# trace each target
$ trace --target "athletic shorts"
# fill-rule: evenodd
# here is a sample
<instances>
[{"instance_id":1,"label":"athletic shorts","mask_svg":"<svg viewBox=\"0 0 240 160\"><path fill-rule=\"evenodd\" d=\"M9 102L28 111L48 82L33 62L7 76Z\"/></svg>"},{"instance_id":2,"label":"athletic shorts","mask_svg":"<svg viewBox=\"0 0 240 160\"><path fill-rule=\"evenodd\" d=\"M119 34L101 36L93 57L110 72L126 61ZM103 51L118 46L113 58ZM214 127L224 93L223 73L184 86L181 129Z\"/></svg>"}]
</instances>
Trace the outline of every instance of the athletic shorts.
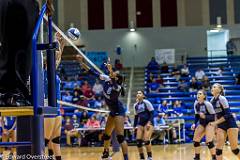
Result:
<instances>
[{"instance_id":1,"label":"athletic shorts","mask_svg":"<svg viewBox=\"0 0 240 160\"><path fill-rule=\"evenodd\" d=\"M236 121L233 117L224 122L218 125L218 129L219 128L223 130L226 131L231 128L238 128L237 123L236 125Z\"/></svg>"}]
</instances>

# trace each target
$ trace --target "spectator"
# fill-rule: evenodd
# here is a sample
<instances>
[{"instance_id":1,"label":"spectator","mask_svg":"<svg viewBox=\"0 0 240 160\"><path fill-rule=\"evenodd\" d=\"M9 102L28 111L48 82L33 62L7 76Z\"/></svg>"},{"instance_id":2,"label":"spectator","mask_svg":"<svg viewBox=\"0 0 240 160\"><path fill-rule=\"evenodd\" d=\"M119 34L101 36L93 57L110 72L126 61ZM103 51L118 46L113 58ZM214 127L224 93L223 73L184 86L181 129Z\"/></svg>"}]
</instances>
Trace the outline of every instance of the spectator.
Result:
<instances>
[{"instance_id":1,"label":"spectator","mask_svg":"<svg viewBox=\"0 0 240 160\"><path fill-rule=\"evenodd\" d=\"M99 137L98 137L100 132L95 130L91 130L93 131L88 131L86 132L86 136L85 136L87 141L90 142L95 142L99 141ZM95 118L97 117L93 115L90 119L89 118L85 126L87 128L100 128L100 122Z\"/></svg>"},{"instance_id":2,"label":"spectator","mask_svg":"<svg viewBox=\"0 0 240 160\"><path fill-rule=\"evenodd\" d=\"M158 93L160 88L160 85L158 83L154 82L152 83L150 83L149 86L149 93Z\"/></svg>"},{"instance_id":3,"label":"spectator","mask_svg":"<svg viewBox=\"0 0 240 160\"><path fill-rule=\"evenodd\" d=\"M196 79L197 78L193 77L192 78L190 82L189 88L189 92L196 92L199 88L199 84Z\"/></svg>"},{"instance_id":4,"label":"spectator","mask_svg":"<svg viewBox=\"0 0 240 160\"><path fill-rule=\"evenodd\" d=\"M101 123L102 118L104 117L102 113L98 112L97 112L93 115L96 117L97 121L99 121Z\"/></svg>"},{"instance_id":5,"label":"spectator","mask_svg":"<svg viewBox=\"0 0 240 160\"><path fill-rule=\"evenodd\" d=\"M101 97L99 95L98 98L97 96L93 106L95 109L99 109L103 107L103 101Z\"/></svg>"},{"instance_id":6,"label":"spectator","mask_svg":"<svg viewBox=\"0 0 240 160\"><path fill-rule=\"evenodd\" d=\"M132 135L133 135L129 129L125 129L124 132L124 136L125 136L127 141L132 140ZM124 127L131 127L132 126L130 118L128 115L126 115L124 121Z\"/></svg>"},{"instance_id":7,"label":"spectator","mask_svg":"<svg viewBox=\"0 0 240 160\"><path fill-rule=\"evenodd\" d=\"M202 89L206 90L205 91L209 90L210 86L210 82L207 76L204 76L202 83Z\"/></svg>"},{"instance_id":8,"label":"spectator","mask_svg":"<svg viewBox=\"0 0 240 160\"><path fill-rule=\"evenodd\" d=\"M169 73L169 68L166 62L164 62L161 68L161 73Z\"/></svg>"},{"instance_id":9,"label":"spectator","mask_svg":"<svg viewBox=\"0 0 240 160\"><path fill-rule=\"evenodd\" d=\"M195 76L198 81L201 81L205 75L205 73L202 69L198 69L195 73Z\"/></svg>"},{"instance_id":10,"label":"spectator","mask_svg":"<svg viewBox=\"0 0 240 160\"><path fill-rule=\"evenodd\" d=\"M125 116L124 127L131 127L132 126L130 118L128 115Z\"/></svg>"},{"instance_id":11,"label":"spectator","mask_svg":"<svg viewBox=\"0 0 240 160\"><path fill-rule=\"evenodd\" d=\"M189 69L186 64L185 64L181 70L181 76L184 77L188 77L189 75Z\"/></svg>"},{"instance_id":12,"label":"spectator","mask_svg":"<svg viewBox=\"0 0 240 160\"><path fill-rule=\"evenodd\" d=\"M72 145L71 141L71 137L78 137L76 138L80 139L80 135L78 131L74 129L73 123L72 123L70 118L68 117L67 116L66 121L64 128L64 132L66 135L66 137L67 145L70 146ZM80 142L79 140L78 142ZM80 143L79 144L80 146Z\"/></svg>"},{"instance_id":13,"label":"spectator","mask_svg":"<svg viewBox=\"0 0 240 160\"><path fill-rule=\"evenodd\" d=\"M181 117L183 115L182 110L183 107L181 101L177 100L173 103L173 115L174 113L177 117Z\"/></svg>"},{"instance_id":14,"label":"spectator","mask_svg":"<svg viewBox=\"0 0 240 160\"><path fill-rule=\"evenodd\" d=\"M147 83L153 83L154 81L154 75L151 73L150 72L148 79L147 78Z\"/></svg>"},{"instance_id":15,"label":"spectator","mask_svg":"<svg viewBox=\"0 0 240 160\"><path fill-rule=\"evenodd\" d=\"M217 76L222 76L223 72L223 70L224 70L222 66L220 67L219 68L216 73Z\"/></svg>"},{"instance_id":16,"label":"spectator","mask_svg":"<svg viewBox=\"0 0 240 160\"><path fill-rule=\"evenodd\" d=\"M80 85L75 85L74 88L74 92L77 91L79 96L82 95L83 95L83 93L80 87L78 86Z\"/></svg>"},{"instance_id":17,"label":"spectator","mask_svg":"<svg viewBox=\"0 0 240 160\"><path fill-rule=\"evenodd\" d=\"M237 51L237 48L234 42L232 42L234 41L230 39L226 44L227 53L228 57L230 54L230 56L234 54L235 51Z\"/></svg>"},{"instance_id":18,"label":"spectator","mask_svg":"<svg viewBox=\"0 0 240 160\"><path fill-rule=\"evenodd\" d=\"M84 93L84 97L88 100L93 100L95 96L95 95L91 88L88 88Z\"/></svg>"},{"instance_id":19,"label":"spectator","mask_svg":"<svg viewBox=\"0 0 240 160\"><path fill-rule=\"evenodd\" d=\"M78 104L80 100L80 98L79 94L77 90L76 91L75 89L74 94L72 98L72 103L74 104Z\"/></svg>"},{"instance_id":20,"label":"spectator","mask_svg":"<svg viewBox=\"0 0 240 160\"><path fill-rule=\"evenodd\" d=\"M97 96L102 95L103 91L103 86L99 81L98 79L97 79L93 87L93 91Z\"/></svg>"},{"instance_id":21,"label":"spectator","mask_svg":"<svg viewBox=\"0 0 240 160\"><path fill-rule=\"evenodd\" d=\"M85 96L81 95L80 98L80 99L77 104L81 106L88 107L89 105L88 101Z\"/></svg>"},{"instance_id":22,"label":"spectator","mask_svg":"<svg viewBox=\"0 0 240 160\"><path fill-rule=\"evenodd\" d=\"M187 92L188 90L188 85L185 81L181 79L180 81L179 79L178 89L183 92Z\"/></svg>"},{"instance_id":23,"label":"spectator","mask_svg":"<svg viewBox=\"0 0 240 160\"><path fill-rule=\"evenodd\" d=\"M158 127L163 125L167 125L166 124L164 117L164 114L160 114L154 118L154 127ZM161 140L160 141L160 144L163 144L164 138L166 134L166 133L167 132L163 131L160 130L156 132L159 132L155 134L158 136L154 139L158 141ZM158 143L159 143L159 142L156 142Z\"/></svg>"},{"instance_id":24,"label":"spectator","mask_svg":"<svg viewBox=\"0 0 240 160\"><path fill-rule=\"evenodd\" d=\"M85 92L89 90L90 88L91 90L91 87L88 82L88 81L85 80L83 83L82 87L81 85L81 89L83 93L84 95L85 93Z\"/></svg>"},{"instance_id":25,"label":"spectator","mask_svg":"<svg viewBox=\"0 0 240 160\"><path fill-rule=\"evenodd\" d=\"M164 80L161 76L159 73L158 78L155 79L155 82L159 84L161 88L164 87Z\"/></svg>"},{"instance_id":26,"label":"spectator","mask_svg":"<svg viewBox=\"0 0 240 160\"><path fill-rule=\"evenodd\" d=\"M121 64L120 59L116 59L115 62L115 69L119 71L121 71L123 69L123 65Z\"/></svg>"},{"instance_id":27,"label":"spectator","mask_svg":"<svg viewBox=\"0 0 240 160\"><path fill-rule=\"evenodd\" d=\"M149 62L147 66L148 70L158 70L160 68L159 65L154 57L152 57L150 62Z\"/></svg>"},{"instance_id":28,"label":"spectator","mask_svg":"<svg viewBox=\"0 0 240 160\"><path fill-rule=\"evenodd\" d=\"M74 114L72 117L72 122L74 129L76 129L80 127L80 125L78 117Z\"/></svg>"},{"instance_id":29,"label":"spectator","mask_svg":"<svg viewBox=\"0 0 240 160\"><path fill-rule=\"evenodd\" d=\"M236 77L236 84L239 85L240 83L240 73L238 73Z\"/></svg>"},{"instance_id":30,"label":"spectator","mask_svg":"<svg viewBox=\"0 0 240 160\"><path fill-rule=\"evenodd\" d=\"M93 115L89 120L88 118L87 124L86 122L85 127L90 128L100 128L100 122L97 120L95 115Z\"/></svg>"},{"instance_id":31,"label":"spectator","mask_svg":"<svg viewBox=\"0 0 240 160\"><path fill-rule=\"evenodd\" d=\"M103 128L105 128L108 116L106 114L102 119L100 123L100 126Z\"/></svg>"},{"instance_id":32,"label":"spectator","mask_svg":"<svg viewBox=\"0 0 240 160\"><path fill-rule=\"evenodd\" d=\"M62 96L62 99L63 101L72 102L73 95L72 97L68 91L67 91L65 96Z\"/></svg>"},{"instance_id":33,"label":"spectator","mask_svg":"<svg viewBox=\"0 0 240 160\"><path fill-rule=\"evenodd\" d=\"M172 70L171 75L175 77L177 81L179 80L180 76L180 70L178 68L176 64L174 64L174 68Z\"/></svg>"},{"instance_id":34,"label":"spectator","mask_svg":"<svg viewBox=\"0 0 240 160\"><path fill-rule=\"evenodd\" d=\"M80 127L84 127L89 118L88 113L86 110L84 110L81 115L80 118Z\"/></svg>"},{"instance_id":35,"label":"spectator","mask_svg":"<svg viewBox=\"0 0 240 160\"><path fill-rule=\"evenodd\" d=\"M162 113L166 114L168 111L168 104L166 100L164 100L161 105L160 103L157 110L158 112L158 113L162 114Z\"/></svg>"},{"instance_id":36,"label":"spectator","mask_svg":"<svg viewBox=\"0 0 240 160\"><path fill-rule=\"evenodd\" d=\"M162 115L161 114L157 116L154 118L154 126L157 127L160 125L166 125L166 123Z\"/></svg>"}]
</instances>

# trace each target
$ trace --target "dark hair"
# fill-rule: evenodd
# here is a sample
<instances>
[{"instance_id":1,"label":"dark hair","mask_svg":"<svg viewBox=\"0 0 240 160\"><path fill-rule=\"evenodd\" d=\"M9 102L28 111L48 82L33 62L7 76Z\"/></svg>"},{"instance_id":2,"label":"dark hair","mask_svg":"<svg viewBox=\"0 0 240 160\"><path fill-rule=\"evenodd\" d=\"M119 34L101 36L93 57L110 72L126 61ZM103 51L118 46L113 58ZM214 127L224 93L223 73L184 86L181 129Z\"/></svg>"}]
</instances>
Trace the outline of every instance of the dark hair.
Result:
<instances>
[{"instance_id":1,"label":"dark hair","mask_svg":"<svg viewBox=\"0 0 240 160\"><path fill-rule=\"evenodd\" d=\"M117 79L117 82L116 80L117 84L121 86L121 96L124 97L125 96L125 92L124 87L125 77L120 74L118 74L116 75Z\"/></svg>"},{"instance_id":2,"label":"dark hair","mask_svg":"<svg viewBox=\"0 0 240 160\"><path fill-rule=\"evenodd\" d=\"M207 100L207 92L204 90L202 89L197 92L202 92L205 97L204 100Z\"/></svg>"}]
</instances>

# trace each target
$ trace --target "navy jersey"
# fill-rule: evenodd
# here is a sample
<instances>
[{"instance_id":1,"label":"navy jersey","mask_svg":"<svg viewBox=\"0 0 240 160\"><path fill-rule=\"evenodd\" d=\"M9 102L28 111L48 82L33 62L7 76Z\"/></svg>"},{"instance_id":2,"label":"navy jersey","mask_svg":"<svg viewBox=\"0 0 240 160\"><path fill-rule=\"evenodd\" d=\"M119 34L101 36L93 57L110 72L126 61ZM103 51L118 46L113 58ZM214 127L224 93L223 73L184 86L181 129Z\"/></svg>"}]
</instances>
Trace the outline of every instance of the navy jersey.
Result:
<instances>
[{"instance_id":1,"label":"navy jersey","mask_svg":"<svg viewBox=\"0 0 240 160\"><path fill-rule=\"evenodd\" d=\"M108 76L106 75L100 75L100 79L105 81L103 88L103 93L105 100L105 101L109 108L110 112L110 114L119 115L123 115L125 112L125 110L122 103L119 100L119 96L121 92L121 86L119 85Z\"/></svg>"},{"instance_id":2,"label":"navy jersey","mask_svg":"<svg viewBox=\"0 0 240 160\"><path fill-rule=\"evenodd\" d=\"M218 119L222 118L222 117L226 120L220 124L218 124L218 128L220 128L226 131L230 128L238 128L237 123L236 125L236 121L231 112L227 99L223 96L219 95L221 96L216 97L218 98L213 97L211 100L211 102L214 108Z\"/></svg>"},{"instance_id":3,"label":"navy jersey","mask_svg":"<svg viewBox=\"0 0 240 160\"><path fill-rule=\"evenodd\" d=\"M225 114L225 110L223 109L228 109L230 108L228 102L228 101L225 97L220 95L219 97L215 98L213 97L211 100L211 102L214 108L218 119L224 116Z\"/></svg>"},{"instance_id":4,"label":"navy jersey","mask_svg":"<svg viewBox=\"0 0 240 160\"><path fill-rule=\"evenodd\" d=\"M200 103L197 101L196 100L194 104L195 120L195 124L199 121L201 125L205 126L206 125L210 122L214 121L215 119L215 111L211 103L207 101L202 102L204 103ZM204 119L202 119L199 115L199 113L203 113L204 114L206 118Z\"/></svg>"},{"instance_id":5,"label":"navy jersey","mask_svg":"<svg viewBox=\"0 0 240 160\"><path fill-rule=\"evenodd\" d=\"M154 109L152 105L149 101L144 99L143 101L135 103L134 105L135 115L136 115L135 117L134 126L139 125L145 126L149 121L153 123L153 115Z\"/></svg>"},{"instance_id":6,"label":"navy jersey","mask_svg":"<svg viewBox=\"0 0 240 160\"><path fill-rule=\"evenodd\" d=\"M4 128L8 130L12 129L12 128L13 126L16 121L16 117L2 117L4 118L3 123L4 121ZM16 127L13 128L14 130Z\"/></svg>"},{"instance_id":7,"label":"navy jersey","mask_svg":"<svg viewBox=\"0 0 240 160\"><path fill-rule=\"evenodd\" d=\"M59 76L57 74L56 77L56 94L57 100L61 100L61 94L60 87L61 81ZM44 74L44 91L45 95L44 93L44 98L47 99L48 97L48 86L47 73L45 69ZM57 102L57 105L58 109L57 116L58 116L62 115L60 113L60 106ZM45 107L46 106L49 104L45 103ZM47 101L48 100L44 101L47 102Z\"/></svg>"}]
</instances>

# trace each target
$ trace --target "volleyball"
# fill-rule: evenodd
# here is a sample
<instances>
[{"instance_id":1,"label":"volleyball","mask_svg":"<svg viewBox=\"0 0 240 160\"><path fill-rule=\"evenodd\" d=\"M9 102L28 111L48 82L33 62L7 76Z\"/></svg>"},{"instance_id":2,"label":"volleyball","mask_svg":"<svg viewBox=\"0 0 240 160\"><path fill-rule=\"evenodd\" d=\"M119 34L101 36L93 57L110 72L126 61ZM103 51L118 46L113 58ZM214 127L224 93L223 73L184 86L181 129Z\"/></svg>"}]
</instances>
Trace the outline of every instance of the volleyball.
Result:
<instances>
[{"instance_id":1,"label":"volleyball","mask_svg":"<svg viewBox=\"0 0 240 160\"><path fill-rule=\"evenodd\" d=\"M77 41L81 35L80 31L76 28L70 28L69 30L68 28L67 34L70 39L74 41Z\"/></svg>"}]
</instances>

